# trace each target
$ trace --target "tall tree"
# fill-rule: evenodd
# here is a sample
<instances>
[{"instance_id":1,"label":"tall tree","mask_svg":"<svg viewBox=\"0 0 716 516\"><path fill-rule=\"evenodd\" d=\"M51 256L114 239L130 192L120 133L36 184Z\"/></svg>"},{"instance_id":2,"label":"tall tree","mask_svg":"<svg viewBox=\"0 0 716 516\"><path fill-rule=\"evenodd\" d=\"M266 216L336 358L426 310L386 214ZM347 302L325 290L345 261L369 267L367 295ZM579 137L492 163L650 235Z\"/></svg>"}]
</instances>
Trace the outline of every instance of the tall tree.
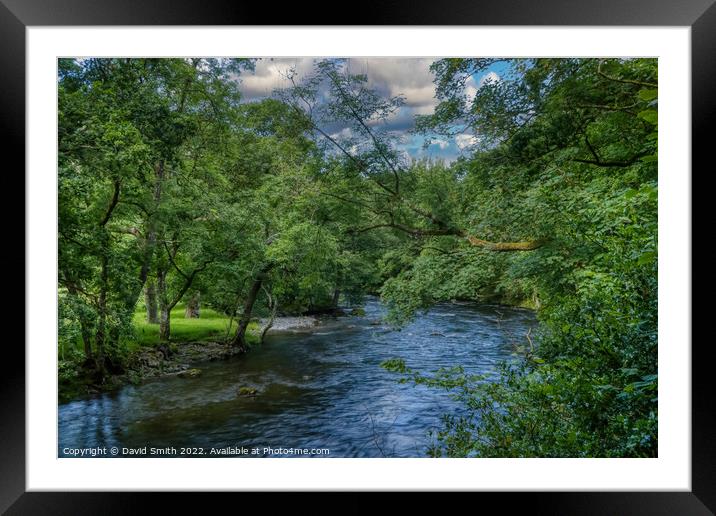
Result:
<instances>
[{"instance_id":1,"label":"tall tree","mask_svg":"<svg viewBox=\"0 0 716 516\"><path fill-rule=\"evenodd\" d=\"M340 60L331 59L318 62L315 74L299 83L293 74L288 75L294 85L281 93L282 98L301 116L305 118L315 134L333 147L345 161L345 173L371 180L345 202L358 203L372 215L371 225L354 229L360 231L387 228L402 232L414 238L444 236L464 239L472 245L495 251L529 251L542 246L543 239L537 238L515 241L491 241L480 237L463 221L440 216L429 206L405 194L405 183L410 180L406 160L395 150L396 136L379 128L380 124L390 118L404 103L404 97L398 96L386 99L367 87L367 76L350 74ZM337 124L346 125L344 132L332 134L322 127Z\"/></svg>"},{"instance_id":2,"label":"tall tree","mask_svg":"<svg viewBox=\"0 0 716 516\"><path fill-rule=\"evenodd\" d=\"M85 339L85 353L95 364L102 377L106 366L117 367L114 356L123 334L131 334L132 313L153 265L159 242L165 238L163 223L166 183L170 178L177 184L173 174L184 165L189 142L197 143L198 134L207 134L205 127L219 125L229 128L238 100L235 77L249 62L245 60L123 59L90 59L86 60L61 60L59 68L59 107L60 283L76 301L73 306L84 305L87 309L76 310L85 336L94 328L94 339Z\"/></svg>"}]
</instances>

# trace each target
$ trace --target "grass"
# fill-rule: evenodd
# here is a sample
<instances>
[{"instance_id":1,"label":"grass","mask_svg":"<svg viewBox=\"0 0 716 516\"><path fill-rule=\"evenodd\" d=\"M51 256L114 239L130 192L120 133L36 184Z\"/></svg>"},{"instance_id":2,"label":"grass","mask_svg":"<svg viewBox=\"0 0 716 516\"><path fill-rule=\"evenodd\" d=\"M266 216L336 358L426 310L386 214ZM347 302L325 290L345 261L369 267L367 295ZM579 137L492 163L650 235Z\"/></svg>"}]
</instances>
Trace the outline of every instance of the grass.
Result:
<instances>
[{"instance_id":1,"label":"grass","mask_svg":"<svg viewBox=\"0 0 716 516\"><path fill-rule=\"evenodd\" d=\"M200 318L185 318L185 304L179 304L171 311L171 342L180 343L202 341L223 341L227 336L231 338L236 328L236 320L230 322L229 317L210 309L201 307ZM59 367L60 389L59 396L61 401L68 401L78 394L86 391L86 386L92 382L81 370L79 366L82 360L82 343L79 336L76 341L61 343L58 351L60 360ZM159 343L159 325L146 323L146 310L141 302L136 309L133 318L134 336L123 337L121 344L127 352L135 352L144 347L156 347ZM246 339L250 346L258 344L259 323L251 322L247 328Z\"/></svg>"},{"instance_id":2,"label":"grass","mask_svg":"<svg viewBox=\"0 0 716 516\"><path fill-rule=\"evenodd\" d=\"M202 307L200 313L200 318L185 318L185 305L181 302L171 311L171 326L170 341L175 342L186 342L212 340L223 340L227 335L231 337L236 327L236 320L230 322L229 317L210 309ZM140 305L134 313L133 324L135 331L135 338L128 342L128 349L132 351L142 346L152 347L159 344L159 325L146 323L146 313L144 307ZM247 340L251 341L252 333L258 330L259 326L256 322L249 323L247 334Z\"/></svg>"},{"instance_id":3,"label":"grass","mask_svg":"<svg viewBox=\"0 0 716 516\"><path fill-rule=\"evenodd\" d=\"M200 318L185 318L185 307L184 303L180 303L171 311L171 324L170 341L175 343L220 340L232 337L237 325L236 320L230 321L228 316L201 306ZM128 352L132 352L144 347L155 347L160 343L159 336L159 324L150 324L146 322L146 310L141 302L135 310L133 317L134 336L127 336L122 338L122 342ZM78 335L77 341L67 342L65 349L60 343L60 357L64 357L64 352L82 354L83 345ZM252 322L248 326L246 336L247 342L251 345L258 343L259 323Z\"/></svg>"}]
</instances>

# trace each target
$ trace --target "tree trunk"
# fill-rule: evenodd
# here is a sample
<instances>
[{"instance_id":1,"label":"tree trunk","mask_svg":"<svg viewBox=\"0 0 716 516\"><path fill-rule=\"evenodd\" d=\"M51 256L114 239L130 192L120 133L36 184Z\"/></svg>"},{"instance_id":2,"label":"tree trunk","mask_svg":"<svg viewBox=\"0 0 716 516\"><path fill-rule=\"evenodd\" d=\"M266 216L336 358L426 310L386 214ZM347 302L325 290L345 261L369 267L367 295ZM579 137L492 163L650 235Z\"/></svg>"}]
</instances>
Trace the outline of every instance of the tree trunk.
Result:
<instances>
[{"instance_id":1,"label":"tree trunk","mask_svg":"<svg viewBox=\"0 0 716 516\"><path fill-rule=\"evenodd\" d=\"M337 310L340 297L340 290L336 288L333 294L332 307Z\"/></svg>"},{"instance_id":2,"label":"tree trunk","mask_svg":"<svg viewBox=\"0 0 716 516\"><path fill-rule=\"evenodd\" d=\"M98 323L95 336L96 352L96 374L98 382L103 382L106 376L105 359L106 328L108 311L107 304L107 298L109 290L109 265L110 241L106 226L110 219L119 201L121 187L121 183L119 179L115 179L114 184L114 192L112 198L103 218L99 223L100 235L100 290L98 298Z\"/></svg>"},{"instance_id":3,"label":"tree trunk","mask_svg":"<svg viewBox=\"0 0 716 516\"><path fill-rule=\"evenodd\" d=\"M158 269L157 274L157 284L159 307L160 342L165 342L169 340L170 336L170 306L167 295L166 276L166 271Z\"/></svg>"},{"instance_id":4,"label":"tree trunk","mask_svg":"<svg viewBox=\"0 0 716 516\"><path fill-rule=\"evenodd\" d=\"M100 290L98 298L98 322L95 336L96 352L96 363L99 376L103 376L104 370L104 350L106 338L107 302L108 278L108 258L105 250L101 257L100 280Z\"/></svg>"},{"instance_id":5,"label":"tree trunk","mask_svg":"<svg viewBox=\"0 0 716 516\"><path fill-rule=\"evenodd\" d=\"M85 358L85 363L90 364L93 358L92 347L92 340L90 330L90 325L83 315L82 310L78 310L78 317L83 345ZM77 288L70 282L67 286L68 291L75 299L77 303L82 303L79 297Z\"/></svg>"},{"instance_id":6,"label":"tree trunk","mask_svg":"<svg viewBox=\"0 0 716 516\"><path fill-rule=\"evenodd\" d=\"M263 344L267 333L272 327L274 323L277 311L278 305L277 300L271 296L270 292L264 287L264 291L267 297L268 305L271 311L269 319L266 324L261 331L260 338L260 343Z\"/></svg>"},{"instance_id":7,"label":"tree trunk","mask_svg":"<svg viewBox=\"0 0 716 516\"><path fill-rule=\"evenodd\" d=\"M156 286L152 280L148 279L149 273L153 259L157 240L157 222L154 215L150 215L147 219L146 241L145 241L143 262L140 271L140 284L146 285L145 290L146 319L149 324L156 324L158 323ZM153 196L154 211L158 210L160 204L162 193L162 188L164 177L164 160L159 160L154 164L155 180Z\"/></svg>"},{"instance_id":8,"label":"tree trunk","mask_svg":"<svg viewBox=\"0 0 716 516\"><path fill-rule=\"evenodd\" d=\"M246 351L248 347L245 338L245 334L251 317L252 311L260 289L263 279L260 275L253 283L249 292L245 303L243 312L238 324L237 332L232 342L232 346L238 346L241 350Z\"/></svg>"},{"instance_id":9,"label":"tree trunk","mask_svg":"<svg viewBox=\"0 0 716 516\"><path fill-rule=\"evenodd\" d=\"M158 324L158 317L157 296L154 281L150 280L146 283L145 294L146 316L147 322L151 324Z\"/></svg>"},{"instance_id":10,"label":"tree trunk","mask_svg":"<svg viewBox=\"0 0 716 516\"><path fill-rule=\"evenodd\" d=\"M247 344L245 339L245 335L251 316L253 308L264 279L266 273L270 267L266 266L259 272L250 289L246 299L243 312L240 320L239 321L237 331L231 343L232 346L237 346L243 351L247 351Z\"/></svg>"},{"instance_id":11,"label":"tree trunk","mask_svg":"<svg viewBox=\"0 0 716 516\"><path fill-rule=\"evenodd\" d=\"M115 351L114 353L105 354L103 365L104 370L111 374L115 374L124 372L123 364L121 360L117 355ZM109 329L108 336L106 343L107 348L114 350L117 350L119 346L121 333L121 326L116 324L112 324Z\"/></svg>"},{"instance_id":12,"label":"tree trunk","mask_svg":"<svg viewBox=\"0 0 716 516\"><path fill-rule=\"evenodd\" d=\"M187 301L185 311L185 318L200 318L200 293L197 291L192 294Z\"/></svg>"},{"instance_id":13,"label":"tree trunk","mask_svg":"<svg viewBox=\"0 0 716 516\"><path fill-rule=\"evenodd\" d=\"M169 341L170 337L170 318L171 318L169 310L164 307L160 309L160 316L159 321L160 329L160 333L159 337L161 342L165 342Z\"/></svg>"},{"instance_id":14,"label":"tree trunk","mask_svg":"<svg viewBox=\"0 0 716 516\"><path fill-rule=\"evenodd\" d=\"M85 361L88 362L92 360L93 356L91 342L91 337L89 328L84 320L80 320L81 335L83 343L84 349Z\"/></svg>"}]
</instances>

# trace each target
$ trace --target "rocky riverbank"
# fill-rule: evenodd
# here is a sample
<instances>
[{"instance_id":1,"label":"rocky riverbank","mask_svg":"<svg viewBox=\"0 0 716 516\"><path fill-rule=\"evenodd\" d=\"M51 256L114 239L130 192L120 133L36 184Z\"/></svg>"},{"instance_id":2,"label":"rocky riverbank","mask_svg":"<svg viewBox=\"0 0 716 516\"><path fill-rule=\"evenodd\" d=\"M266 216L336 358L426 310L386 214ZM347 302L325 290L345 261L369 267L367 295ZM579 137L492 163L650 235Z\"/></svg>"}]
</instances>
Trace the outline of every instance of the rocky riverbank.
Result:
<instances>
[{"instance_id":1,"label":"rocky riverbank","mask_svg":"<svg viewBox=\"0 0 716 516\"><path fill-rule=\"evenodd\" d=\"M225 359L243 352L239 349L222 342L209 341L207 342L193 342L173 344L169 347L169 354L156 348L143 349L134 353L130 358L128 367L125 375L125 380L134 383L140 382L147 379L174 375L188 378L200 375L200 370L192 367L198 363ZM319 326L321 321L317 316L289 316L285 317L277 317L267 334L289 332L309 331ZM268 322L262 319L260 328Z\"/></svg>"},{"instance_id":2,"label":"rocky riverbank","mask_svg":"<svg viewBox=\"0 0 716 516\"><path fill-rule=\"evenodd\" d=\"M313 316L288 316L284 317L277 317L274 321L272 327L268 330L267 334L276 333L312 330L321 323L320 318ZM264 319L260 321L261 327L263 327L268 321Z\"/></svg>"},{"instance_id":3,"label":"rocky riverbank","mask_svg":"<svg viewBox=\"0 0 716 516\"><path fill-rule=\"evenodd\" d=\"M193 364L210 361L224 359L241 353L240 349L221 342L191 342L171 345L169 355L156 348L143 349L134 353L130 358L125 379L133 383L150 378L174 375L179 375L191 369Z\"/></svg>"},{"instance_id":4,"label":"rocky riverbank","mask_svg":"<svg viewBox=\"0 0 716 516\"><path fill-rule=\"evenodd\" d=\"M60 384L59 395L60 402L65 402L75 398L114 390L128 383L138 384L151 379L169 376L177 376L183 378L191 378L201 375L201 370L196 365L205 362L225 359L243 353L240 349L230 346L223 342L212 341L173 343L163 349L152 347L144 347L130 354L123 373L110 375L100 386L88 378L78 377L73 381ZM276 318L267 334L274 334L290 332L309 332L321 326L322 319L316 316L288 316ZM259 322L262 329L266 323L266 319Z\"/></svg>"}]
</instances>

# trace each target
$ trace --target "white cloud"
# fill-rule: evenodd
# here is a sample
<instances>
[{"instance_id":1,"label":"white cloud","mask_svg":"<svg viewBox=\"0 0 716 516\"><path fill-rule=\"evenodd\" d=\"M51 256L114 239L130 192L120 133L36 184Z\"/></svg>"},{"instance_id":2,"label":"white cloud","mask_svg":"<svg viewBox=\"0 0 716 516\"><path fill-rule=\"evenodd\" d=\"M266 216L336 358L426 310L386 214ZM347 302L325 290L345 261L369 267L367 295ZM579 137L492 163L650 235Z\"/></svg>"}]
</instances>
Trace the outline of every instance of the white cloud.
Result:
<instances>
[{"instance_id":1,"label":"white cloud","mask_svg":"<svg viewBox=\"0 0 716 516\"><path fill-rule=\"evenodd\" d=\"M500 82L501 78L498 74L492 71L481 77L477 88L481 87L486 84Z\"/></svg>"},{"instance_id":2,"label":"white cloud","mask_svg":"<svg viewBox=\"0 0 716 516\"><path fill-rule=\"evenodd\" d=\"M486 84L498 83L502 78L496 73L491 71L480 78L477 82L474 76L470 76L465 82L464 92L466 99L469 103L473 101L477 93L478 89L482 87Z\"/></svg>"},{"instance_id":3,"label":"white cloud","mask_svg":"<svg viewBox=\"0 0 716 516\"><path fill-rule=\"evenodd\" d=\"M298 75L297 80L313 73L315 58L263 58L257 61L253 72L246 72L241 75L240 89L246 100L258 100L272 95L275 89L289 87L290 83L285 76L293 68Z\"/></svg>"},{"instance_id":4,"label":"white cloud","mask_svg":"<svg viewBox=\"0 0 716 516\"><path fill-rule=\"evenodd\" d=\"M458 148L462 151L477 144L479 139L473 135L465 134L460 134L455 137L455 142Z\"/></svg>"},{"instance_id":5,"label":"white cloud","mask_svg":"<svg viewBox=\"0 0 716 516\"><path fill-rule=\"evenodd\" d=\"M379 92L391 96L403 95L405 97L406 105L412 107L436 105L437 101L434 97L435 91L432 72L428 69L433 62L433 58L351 58L348 62L348 70L353 74L361 73L366 75L368 80L368 86L375 89Z\"/></svg>"},{"instance_id":6,"label":"white cloud","mask_svg":"<svg viewBox=\"0 0 716 516\"><path fill-rule=\"evenodd\" d=\"M441 139L434 139L433 141L432 139L432 144L436 145L442 150L446 149L449 145L450 145L448 141Z\"/></svg>"},{"instance_id":7,"label":"white cloud","mask_svg":"<svg viewBox=\"0 0 716 516\"><path fill-rule=\"evenodd\" d=\"M353 132L351 128L350 127L346 127L344 128L343 128L339 131L332 134L330 136L335 139L349 139L353 137Z\"/></svg>"},{"instance_id":8,"label":"white cloud","mask_svg":"<svg viewBox=\"0 0 716 516\"><path fill-rule=\"evenodd\" d=\"M434 59L430 58L348 58L345 66L350 74L366 74L368 87L385 97L403 96L405 100L404 105L389 116L387 120L369 122L370 125L400 137L404 136L415 126L415 115L431 115L438 102L435 96L434 76L429 69ZM245 101L254 101L271 96L275 90L289 87L290 83L286 78L286 73L291 69L295 70L298 81L312 75L315 70L315 64L320 58L305 57L301 58L263 58L257 61L253 72L247 71L240 76L240 87ZM336 136L348 138L354 135L346 131L345 124L330 124L323 128ZM447 149L449 142L438 144L440 151Z\"/></svg>"},{"instance_id":9,"label":"white cloud","mask_svg":"<svg viewBox=\"0 0 716 516\"><path fill-rule=\"evenodd\" d=\"M405 96L405 106L415 108L419 114L431 113L436 103L433 76L429 68L434 59L424 58L349 58L346 64L349 74L366 74L368 87L374 89L380 94L393 97L400 95ZM261 58L256 62L255 71L242 73L240 89L247 100L270 96L276 88L287 88L290 84L285 75L291 68L296 71L298 80L311 75L318 58L307 57L297 58L277 58Z\"/></svg>"},{"instance_id":10,"label":"white cloud","mask_svg":"<svg viewBox=\"0 0 716 516\"><path fill-rule=\"evenodd\" d=\"M473 76L470 76L465 83L465 94L468 101L472 102L477 92L478 86Z\"/></svg>"}]
</instances>

